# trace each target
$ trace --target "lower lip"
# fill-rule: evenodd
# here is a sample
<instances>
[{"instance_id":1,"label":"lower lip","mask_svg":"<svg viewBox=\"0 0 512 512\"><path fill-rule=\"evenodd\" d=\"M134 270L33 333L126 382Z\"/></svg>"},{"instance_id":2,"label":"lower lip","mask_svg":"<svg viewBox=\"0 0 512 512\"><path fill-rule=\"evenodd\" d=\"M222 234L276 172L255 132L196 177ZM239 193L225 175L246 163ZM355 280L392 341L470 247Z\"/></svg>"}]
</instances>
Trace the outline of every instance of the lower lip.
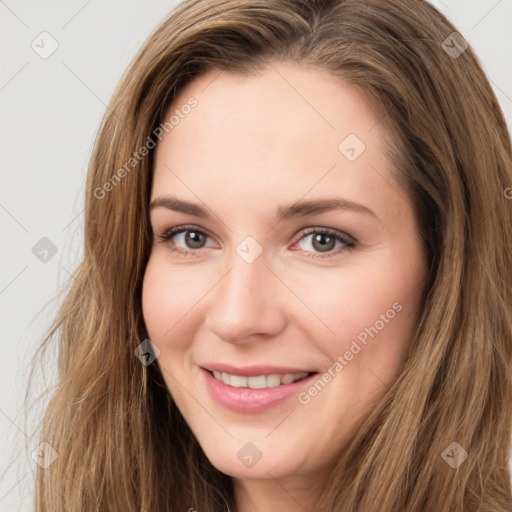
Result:
<instances>
[{"instance_id":1,"label":"lower lip","mask_svg":"<svg viewBox=\"0 0 512 512\"><path fill-rule=\"evenodd\" d=\"M213 398L221 405L230 410L243 413L260 412L265 411L286 401L292 396L297 394L305 387L309 385L313 381L317 374L317 372L299 381L291 383L263 389L238 388L227 385L223 382L218 380L206 370L201 368L208 391Z\"/></svg>"}]
</instances>

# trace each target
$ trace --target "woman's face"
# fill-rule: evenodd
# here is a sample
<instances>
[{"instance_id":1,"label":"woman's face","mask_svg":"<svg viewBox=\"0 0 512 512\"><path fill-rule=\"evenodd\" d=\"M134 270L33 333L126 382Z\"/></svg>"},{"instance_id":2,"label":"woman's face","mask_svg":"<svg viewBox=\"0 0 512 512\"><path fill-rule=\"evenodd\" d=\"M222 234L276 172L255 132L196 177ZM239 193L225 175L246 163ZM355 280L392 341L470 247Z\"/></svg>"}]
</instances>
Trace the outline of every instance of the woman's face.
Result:
<instances>
[{"instance_id":1,"label":"woman's face","mask_svg":"<svg viewBox=\"0 0 512 512\"><path fill-rule=\"evenodd\" d=\"M166 121L174 115L156 149L150 213L155 240L143 281L143 314L149 337L160 352L156 361L173 398L211 463L219 470L240 479L260 479L327 474L364 417L381 398L401 370L421 314L427 265L411 204L392 176L384 148L388 137L380 117L357 90L325 72L287 63L274 63L250 78L212 71L187 84L166 114ZM293 383L286 383L311 372L316 373ZM167 233L167 242L158 240Z\"/></svg>"}]
</instances>

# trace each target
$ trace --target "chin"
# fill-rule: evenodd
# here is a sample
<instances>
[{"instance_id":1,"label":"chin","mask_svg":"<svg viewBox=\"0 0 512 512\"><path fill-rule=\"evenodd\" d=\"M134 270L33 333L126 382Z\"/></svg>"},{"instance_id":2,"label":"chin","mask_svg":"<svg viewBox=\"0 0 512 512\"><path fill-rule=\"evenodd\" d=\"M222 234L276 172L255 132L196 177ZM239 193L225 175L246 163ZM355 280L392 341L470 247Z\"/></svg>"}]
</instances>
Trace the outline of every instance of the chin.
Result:
<instances>
[{"instance_id":1,"label":"chin","mask_svg":"<svg viewBox=\"0 0 512 512\"><path fill-rule=\"evenodd\" d=\"M260 452L259 458L254 448L248 443L239 448L235 449L230 453L219 453L218 448L212 447L212 452L203 449L204 452L211 464L219 471L234 478L241 479L261 479L278 478L286 476L295 471L288 460L286 460L286 453L279 453L279 458L276 458L274 449L272 455L265 457L265 454ZM251 451L253 458L251 461Z\"/></svg>"}]
</instances>

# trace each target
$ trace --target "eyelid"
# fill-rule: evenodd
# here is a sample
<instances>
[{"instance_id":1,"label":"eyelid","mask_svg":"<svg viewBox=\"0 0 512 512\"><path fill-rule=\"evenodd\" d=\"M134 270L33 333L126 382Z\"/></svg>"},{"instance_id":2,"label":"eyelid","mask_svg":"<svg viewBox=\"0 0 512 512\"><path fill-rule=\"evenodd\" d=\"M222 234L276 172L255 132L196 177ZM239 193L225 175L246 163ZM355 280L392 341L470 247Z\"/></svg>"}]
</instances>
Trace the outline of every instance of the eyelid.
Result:
<instances>
[{"instance_id":1,"label":"eyelid","mask_svg":"<svg viewBox=\"0 0 512 512\"><path fill-rule=\"evenodd\" d=\"M309 227L301 229L298 235L300 235L300 239L305 236L310 234L323 233L329 234L337 236L342 239L343 239L347 242L353 243L357 243L357 240L352 236L347 233L337 229L318 226L312 226L314 227Z\"/></svg>"}]
</instances>

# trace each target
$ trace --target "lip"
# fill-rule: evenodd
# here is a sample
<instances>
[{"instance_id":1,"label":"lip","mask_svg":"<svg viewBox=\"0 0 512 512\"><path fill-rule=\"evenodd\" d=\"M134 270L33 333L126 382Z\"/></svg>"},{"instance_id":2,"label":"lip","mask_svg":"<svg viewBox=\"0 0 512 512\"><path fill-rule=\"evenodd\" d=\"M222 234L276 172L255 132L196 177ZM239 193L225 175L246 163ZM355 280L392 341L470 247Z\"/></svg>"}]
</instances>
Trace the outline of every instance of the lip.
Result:
<instances>
[{"instance_id":1,"label":"lip","mask_svg":"<svg viewBox=\"0 0 512 512\"><path fill-rule=\"evenodd\" d=\"M284 367L268 365L256 365L241 367L236 367L228 364L220 363L206 363L200 366L209 371L218 371L228 373L231 375L244 376L248 377L252 376L269 375L276 375L308 373L316 372L316 369L303 369L288 367Z\"/></svg>"},{"instance_id":2,"label":"lip","mask_svg":"<svg viewBox=\"0 0 512 512\"><path fill-rule=\"evenodd\" d=\"M208 392L213 399L222 406L232 411L242 413L252 413L263 412L284 402L297 394L305 387L309 386L316 377L317 372L299 381L274 387L261 389L242 388L238 388L227 385L223 382L216 379L209 371L204 368L200 368ZM301 373L294 371L286 373ZM265 373L258 373L255 375L262 375ZM259 372L263 367L258 367ZM282 373L282 368L280 371L275 373Z\"/></svg>"}]
</instances>

